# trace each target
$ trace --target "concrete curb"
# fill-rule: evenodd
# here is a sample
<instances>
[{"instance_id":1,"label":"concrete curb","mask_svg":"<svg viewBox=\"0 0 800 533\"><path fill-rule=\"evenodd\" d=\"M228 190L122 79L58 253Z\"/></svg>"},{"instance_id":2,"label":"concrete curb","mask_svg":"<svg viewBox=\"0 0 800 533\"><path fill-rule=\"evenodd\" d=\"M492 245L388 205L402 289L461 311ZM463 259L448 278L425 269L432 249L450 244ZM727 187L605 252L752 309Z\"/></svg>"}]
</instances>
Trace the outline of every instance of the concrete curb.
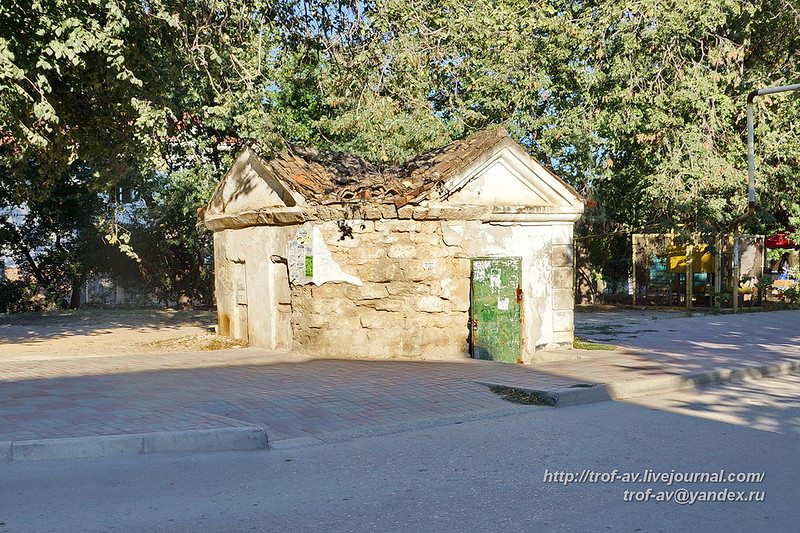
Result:
<instances>
[{"instance_id":1,"label":"concrete curb","mask_svg":"<svg viewBox=\"0 0 800 533\"><path fill-rule=\"evenodd\" d=\"M207 452L222 451L267 450L268 446L267 434L262 428L255 426L196 430L160 432L138 434L58 438L8 442L0 442L0 462L112 457L154 454Z\"/></svg>"},{"instance_id":2,"label":"concrete curb","mask_svg":"<svg viewBox=\"0 0 800 533\"><path fill-rule=\"evenodd\" d=\"M737 381L745 381L800 372L800 361L786 361L755 367L747 367L736 369L721 369L671 376L661 376L653 378L588 386L552 391L521 389L526 392L540 395L552 401L554 407L564 407L610 400L622 400L641 396L654 395Z\"/></svg>"},{"instance_id":3,"label":"concrete curb","mask_svg":"<svg viewBox=\"0 0 800 533\"><path fill-rule=\"evenodd\" d=\"M308 436L283 439L270 442L269 446L270 450L287 450L304 447L345 442L361 438L403 433L443 426L470 422L487 419L498 418L531 412L531 408L535 408L540 406L530 406L508 405L510 406L497 409L486 409L453 415L425 418L411 422L378 425L357 430L346 430L323 434L316 437Z\"/></svg>"}]
</instances>

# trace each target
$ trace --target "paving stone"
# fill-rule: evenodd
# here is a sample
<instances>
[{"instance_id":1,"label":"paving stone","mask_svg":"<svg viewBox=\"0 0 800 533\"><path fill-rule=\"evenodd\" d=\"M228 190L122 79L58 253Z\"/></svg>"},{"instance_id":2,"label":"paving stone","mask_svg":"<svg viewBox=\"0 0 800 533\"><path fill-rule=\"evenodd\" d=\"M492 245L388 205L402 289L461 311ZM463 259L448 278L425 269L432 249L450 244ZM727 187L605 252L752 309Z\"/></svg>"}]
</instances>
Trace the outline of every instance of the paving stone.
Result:
<instances>
[{"instance_id":1,"label":"paving stone","mask_svg":"<svg viewBox=\"0 0 800 533\"><path fill-rule=\"evenodd\" d=\"M563 399L579 396L575 385L625 383L629 390L671 380L680 375L695 374L697 384L721 379L758 377L763 367L792 372L800 362L800 310L732 316L664 319L646 329L656 330L628 338L615 351L574 351L576 358L531 365L519 365L470 360L451 362L334 360L314 359L266 350L247 349L171 354L148 354L74 360L48 358L34 363L0 361L0 442L14 442L43 439L153 433L180 430L207 430L256 426L264 428L271 442L365 430L385 424L411 424L437 417L464 416L479 410L500 410L514 407L491 392L485 384L498 384L538 391L561 392ZM749 372L730 372L749 367Z\"/></svg>"}]
</instances>

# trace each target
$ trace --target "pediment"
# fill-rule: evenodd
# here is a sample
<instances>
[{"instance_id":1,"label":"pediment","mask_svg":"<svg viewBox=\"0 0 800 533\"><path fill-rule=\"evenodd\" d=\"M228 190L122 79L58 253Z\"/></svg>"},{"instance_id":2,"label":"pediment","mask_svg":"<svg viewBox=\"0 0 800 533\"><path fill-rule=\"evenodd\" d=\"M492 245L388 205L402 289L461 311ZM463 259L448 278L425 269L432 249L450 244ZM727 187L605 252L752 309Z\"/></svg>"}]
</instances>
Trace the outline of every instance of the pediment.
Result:
<instances>
[{"instance_id":1,"label":"pediment","mask_svg":"<svg viewBox=\"0 0 800 533\"><path fill-rule=\"evenodd\" d=\"M312 216L341 218L361 213L365 217L404 217L411 210L415 219L461 218L503 223L535 223L574 222L584 211L583 198L570 186L532 157L503 130L486 130L466 139L429 152L402 164L385 167L378 167L350 154L289 146L285 152L263 156L258 145L246 146L218 185L209 204L201 213L207 227L215 231L257 225L287 225L300 223Z\"/></svg>"},{"instance_id":2,"label":"pediment","mask_svg":"<svg viewBox=\"0 0 800 533\"><path fill-rule=\"evenodd\" d=\"M265 208L275 208L294 207L299 203L297 198L281 183L249 148L245 148L217 186L208 207L207 215L231 214L257 210Z\"/></svg>"},{"instance_id":3,"label":"pediment","mask_svg":"<svg viewBox=\"0 0 800 533\"><path fill-rule=\"evenodd\" d=\"M571 187L553 174L510 139L498 146L496 150L477 161L445 184L445 191L440 197L440 203L451 205L471 205L516 206L550 208L583 208L582 199Z\"/></svg>"}]
</instances>

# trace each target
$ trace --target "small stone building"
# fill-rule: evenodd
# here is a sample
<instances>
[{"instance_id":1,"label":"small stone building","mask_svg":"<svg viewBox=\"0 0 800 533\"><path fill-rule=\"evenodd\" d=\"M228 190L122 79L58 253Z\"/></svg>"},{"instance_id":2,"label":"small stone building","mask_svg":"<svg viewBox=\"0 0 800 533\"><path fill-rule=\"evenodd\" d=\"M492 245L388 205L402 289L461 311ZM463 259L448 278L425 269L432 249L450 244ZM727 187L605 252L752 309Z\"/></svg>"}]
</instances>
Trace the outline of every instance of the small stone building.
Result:
<instances>
[{"instance_id":1,"label":"small stone building","mask_svg":"<svg viewBox=\"0 0 800 533\"><path fill-rule=\"evenodd\" d=\"M484 131L396 166L378 167L353 155L291 146L275 156L265 156L257 146L246 147L220 182L203 214L205 225L214 232L214 243L219 333L246 340L253 346L291 350L329 357L454 359L470 356L512 362L535 362L538 349L570 345L573 340L573 224L583 213L584 203L578 193L529 155L502 130Z\"/></svg>"}]
</instances>

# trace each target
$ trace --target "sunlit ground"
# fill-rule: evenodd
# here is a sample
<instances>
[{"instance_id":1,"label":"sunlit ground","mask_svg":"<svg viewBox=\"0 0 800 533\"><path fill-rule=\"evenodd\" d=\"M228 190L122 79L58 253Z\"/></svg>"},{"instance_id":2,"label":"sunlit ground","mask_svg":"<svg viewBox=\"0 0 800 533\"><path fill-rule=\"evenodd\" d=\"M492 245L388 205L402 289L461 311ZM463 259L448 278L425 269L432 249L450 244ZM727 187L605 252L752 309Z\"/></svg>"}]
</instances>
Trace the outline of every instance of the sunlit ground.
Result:
<instances>
[{"instance_id":1,"label":"sunlit ground","mask_svg":"<svg viewBox=\"0 0 800 533\"><path fill-rule=\"evenodd\" d=\"M800 375L792 375L744 382L730 383L718 386L657 396L650 396L627 400L629 403L696 417L749 427L760 430L800 436ZM771 410L779 410L782 418L778 419L770 415ZM741 400L748 398L746 404Z\"/></svg>"}]
</instances>

